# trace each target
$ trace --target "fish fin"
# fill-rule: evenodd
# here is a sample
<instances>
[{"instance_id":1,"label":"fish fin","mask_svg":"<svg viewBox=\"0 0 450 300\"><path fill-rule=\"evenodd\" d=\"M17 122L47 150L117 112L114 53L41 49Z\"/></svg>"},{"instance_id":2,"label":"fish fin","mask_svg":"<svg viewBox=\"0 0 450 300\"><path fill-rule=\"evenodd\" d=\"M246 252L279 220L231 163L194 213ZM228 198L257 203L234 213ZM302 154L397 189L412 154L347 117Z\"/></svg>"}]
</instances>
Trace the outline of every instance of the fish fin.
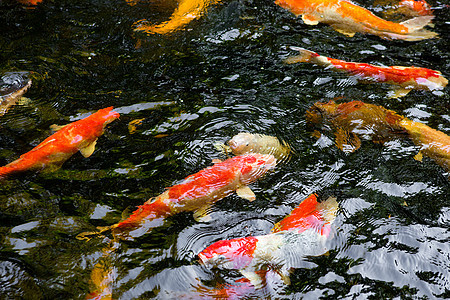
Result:
<instances>
[{"instance_id":1,"label":"fish fin","mask_svg":"<svg viewBox=\"0 0 450 300\"><path fill-rule=\"evenodd\" d=\"M346 29L333 26L334 30L340 33L349 37L353 37L355 34L355 32L354 31L350 31Z\"/></svg>"},{"instance_id":2,"label":"fish fin","mask_svg":"<svg viewBox=\"0 0 450 300\"><path fill-rule=\"evenodd\" d=\"M336 144L339 149L346 153L351 153L355 151L360 148L361 144L361 140L359 138L355 133L344 130L340 127L336 132Z\"/></svg>"},{"instance_id":3,"label":"fish fin","mask_svg":"<svg viewBox=\"0 0 450 300\"><path fill-rule=\"evenodd\" d=\"M206 205L199 208L195 211L194 212L193 216L196 221L199 222L207 222L211 221L211 215L210 217L209 212L211 209L212 205Z\"/></svg>"},{"instance_id":4,"label":"fish fin","mask_svg":"<svg viewBox=\"0 0 450 300\"><path fill-rule=\"evenodd\" d=\"M389 98L397 98L402 97L408 94L411 90L411 89L400 88L396 88L388 93Z\"/></svg>"},{"instance_id":5,"label":"fish fin","mask_svg":"<svg viewBox=\"0 0 450 300\"><path fill-rule=\"evenodd\" d=\"M256 197L253 191L247 186L240 186L236 191L237 195L242 198L246 199L250 201L254 201L256 198Z\"/></svg>"},{"instance_id":6,"label":"fish fin","mask_svg":"<svg viewBox=\"0 0 450 300\"><path fill-rule=\"evenodd\" d=\"M430 25L432 20L433 20L434 16L430 15L431 16L425 16L415 17L402 22L400 24L406 27L407 27L410 32L419 30L428 25Z\"/></svg>"},{"instance_id":7,"label":"fish fin","mask_svg":"<svg viewBox=\"0 0 450 300\"><path fill-rule=\"evenodd\" d=\"M283 61L285 62L283 63L290 64L305 62L311 62L312 58L318 56L318 54L308 50L301 48L295 47L291 47L292 50L297 50L299 51L299 55L289 57Z\"/></svg>"},{"instance_id":8,"label":"fish fin","mask_svg":"<svg viewBox=\"0 0 450 300\"><path fill-rule=\"evenodd\" d=\"M302 17L303 22L308 25L317 25L319 23L319 19L315 16L313 15L303 14Z\"/></svg>"},{"instance_id":9,"label":"fish fin","mask_svg":"<svg viewBox=\"0 0 450 300\"><path fill-rule=\"evenodd\" d=\"M95 144L96 146L97 139L85 147L80 149L81 154L86 158L90 156L91 156L95 149Z\"/></svg>"},{"instance_id":10,"label":"fish fin","mask_svg":"<svg viewBox=\"0 0 450 300\"><path fill-rule=\"evenodd\" d=\"M56 132L62 129L68 125L69 124L64 125L60 125L52 124L54 125L50 125L50 129L55 132Z\"/></svg>"},{"instance_id":11,"label":"fish fin","mask_svg":"<svg viewBox=\"0 0 450 300\"><path fill-rule=\"evenodd\" d=\"M276 272L281 278L286 285L290 285L291 281L290 280L290 271L287 269L282 269L280 270L276 270Z\"/></svg>"},{"instance_id":12,"label":"fish fin","mask_svg":"<svg viewBox=\"0 0 450 300\"><path fill-rule=\"evenodd\" d=\"M214 164L222 162L222 160L218 159L212 159L212 163Z\"/></svg>"},{"instance_id":13,"label":"fish fin","mask_svg":"<svg viewBox=\"0 0 450 300\"><path fill-rule=\"evenodd\" d=\"M421 151L419 151L414 157L414 159L421 162L423 158L423 155Z\"/></svg>"},{"instance_id":14,"label":"fish fin","mask_svg":"<svg viewBox=\"0 0 450 300\"><path fill-rule=\"evenodd\" d=\"M258 289L263 287L263 279L261 275L254 271L250 271L243 269L240 270L240 271L242 275L246 277L255 288Z\"/></svg>"},{"instance_id":15,"label":"fish fin","mask_svg":"<svg viewBox=\"0 0 450 300\"><path fill-rule=\"evenodd\" d=\"M339 207L335 197L329 197L328 199L322 202L318 205L318 210L322 211L322 217L325 222L330 223L334 222L338 208Z\"/></svg>"}]
</instances>

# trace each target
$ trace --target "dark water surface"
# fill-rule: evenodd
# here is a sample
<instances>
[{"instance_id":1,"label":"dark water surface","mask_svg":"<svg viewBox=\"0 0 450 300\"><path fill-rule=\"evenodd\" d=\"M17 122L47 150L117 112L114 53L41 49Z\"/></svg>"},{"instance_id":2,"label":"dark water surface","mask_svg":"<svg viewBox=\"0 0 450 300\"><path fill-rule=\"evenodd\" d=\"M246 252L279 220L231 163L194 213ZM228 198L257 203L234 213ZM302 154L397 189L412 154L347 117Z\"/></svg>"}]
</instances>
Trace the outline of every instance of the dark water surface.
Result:
<instances>
[{"instance_id":1,"label":"dark water surface","mask_svg":"<svg viewBox=\"0 0 450 300\"><path fill-rule=\"evenodd\" d=\"M166 36L134 33L131 24L144 18L156 23L168 19L177 3L145 0L132 7L124 1L45 1L34 9L27 9L13 1L0 1L0 73L11 71L33 71L33 85L25 95L30 100L13 108L0 119L0 165L5 165L31 149L51 134L50 125L72 122L101 108L113 105L121 115L120 119L110 124L92 156L86 159L77 153L56 172L45 174L28 173L0 183L0 299L82 299L89 293L91 272L107 243L99 237L88 242L75 239L78 233L119 222L124 210L130 210L187 176L210 165L212 159L224 157L213 147L215 141L225 142L240 131L274 135L288 142L296 152L291 160L251 186L258 199L251 203L232 194L216 204L209 223L197 223L189 213L172 216L165 224L133 242L124 242L106 263L114 270L113 298L118 299L168 299L201 297L197 290L212 289L243 277L238 272L210 270L199 265L196 255L207 246L221 239L264 234L312 192L335 195L341 208L337 215L335 248L327 255L305 259L305 267L293 270L288 287L276 276L269 277L266 288L237 297L277 299L383 299L429 299L450 297L450 206L448 173L427 157L421 162L413 159L418 149L408 140L393 141L384 146L365 141L356 153L346 154L335 148L332 136L317 141L305 125L304 113L313 103L343 96L343 101L360 100L381 105L450 135L450 99L447 88L440 92L413 91L401 99L387 99L388 86L356 84L343 75L308 64L284 65L281 60L293 53L288 46L300 46L331 57L383 65L412 65L440 70L446 78L450 78L450 9L445 1L431 1L436 16L434 29L442 38L417 42L388 41L372 36L345 37L325 25L309 26L271 1L232 0L210 7L207 15L189 24L185 30ZM128 124L137 119L143 120L131 133ZM357 1L367 8L376 10L371 1Z\"/></svg>"}]
</instances>

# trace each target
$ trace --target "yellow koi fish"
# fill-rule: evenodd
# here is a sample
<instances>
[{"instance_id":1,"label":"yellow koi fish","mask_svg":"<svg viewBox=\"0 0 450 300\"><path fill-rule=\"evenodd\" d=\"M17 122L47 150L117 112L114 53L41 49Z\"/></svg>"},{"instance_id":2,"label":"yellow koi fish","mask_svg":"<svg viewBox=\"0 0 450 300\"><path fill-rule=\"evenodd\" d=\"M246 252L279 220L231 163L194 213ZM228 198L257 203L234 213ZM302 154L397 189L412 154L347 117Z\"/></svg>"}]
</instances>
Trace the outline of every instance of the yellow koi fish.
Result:
<instances>
[{"instance_id":1,"label":"yellow koi fish","mask_svg":"<svg viewBox=\"0 0 450 300\"><path fill-rule=\"evenodd\" d=\"M316 25L320 23L330 24L335 30L347 36L352 37L355 33L359 33L376 35L382 38L391 40L398 39L409 41L415 41L438 37L437 33L424 29L425 26L430 25L433 18L433 15L421 16L410 19L400 23L391 22L378 17L368 10L351 2L343 0L275 0L276 4L292 12L297 16L302 15L302 20L309 25Z\"/></svg>"},{"instance_id":2,"label":"yellow koi fish","mask_svg":"<svg viewBox=\"0 0 450 300\"><path fill-rule=\"evenodd\" d=\"M135 31L142 31L149 34L153 34L155 33L162 34L166 34L174 32L182 28L193 20L201 17L208 6L217 3L221 0L181 0L178 7L172 15L169 20L160 24L152 25L145 19L137 21L134 25L136 26Z\"/></svg>"}]
</instances>

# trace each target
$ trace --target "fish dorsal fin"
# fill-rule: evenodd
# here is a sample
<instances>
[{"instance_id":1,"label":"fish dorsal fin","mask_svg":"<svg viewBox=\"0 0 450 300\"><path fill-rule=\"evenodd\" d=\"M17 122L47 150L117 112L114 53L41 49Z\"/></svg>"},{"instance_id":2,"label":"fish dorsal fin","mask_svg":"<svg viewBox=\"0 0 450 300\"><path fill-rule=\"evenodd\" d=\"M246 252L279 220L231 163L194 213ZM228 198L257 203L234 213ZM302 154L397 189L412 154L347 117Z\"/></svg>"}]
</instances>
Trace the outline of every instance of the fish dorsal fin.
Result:
<instances>
[{"instance_id":1,"label":"fish dorsal fin","mask_svg":"<svg viewBox=\"0 0 450 300\"><path fill-rule=\"evenodd\" d=\"M236 191L237 195L242 198L246 199L250 201L254 201L256 198L256 197L253 191L247 186L240 186Z\"/></svg>"},{"instance_id":2,"label":"fish dorsal fin","mask_svg":"<svg viewBox=\"0 0 450 300\"><path fill-rule=\"evenodd\" d=\"M303 22L308 25L317 25L319 23L319 19L315 16L313 15L303 14L302 17Z\"/></svg>"},{"instance_id":3,"label":"fish dorsal fin","mask_svg":"<svg viewBox=\"0 0 450 300\"><path fill-rule=\"evenodd\" d=\"M421 151L419 151L414 157L414 159L421 162L423 158L423 155Z\"/></svg>"},{"instance_id":4,"label":"fish dorsal fin","mask_svg":"<svg viewBox=\"0 0 450 300\"><path fill-rule=\"evenodd\" d=\"M55 132L56 132L62 129L68 125L69 124L64 125L60 125L52 124L54 125L50 125L50 129Z\"/></svg>"},{"instance_id":5,"label":"fish dorsal fin","mask_svg":"<svg viewBox=\"0 0 450 300\"><path fill-rule=\"evenodd\" d=\"M347 29L340 28L338 27L334 27L335 30L340 33L349 37L353 37L355 34L355 32L347 30Z\"/></svg>"},{"instance_id":6,"label":"fish dorsal fin","mask_svg":"<svg viewBox=\"0 0 450 300\"><path fill-rule=\"evenodd\" d=\"M219 159L212 159L212 163L215 164L220 163L223 161Z\"/></svg>"},{"instance_id":7,"label":"fish dorsal fin","mask_svg":"<svg viewBox=\"0 0 450 300\"><path fill-rule=\"evenodd\" d=\"M209 213L211 210L212 205L204 205L196 210L193 215L194 219L198 222L209 222L211 219L211 215L210 217Z\"/></svg>"},{"instance_id":8,"label":"fish dorsal fin","mask_svg":"<svg viewBox=\"0 0 450 300\"><path fill-rule=\"evenodd\" d=\"M96 140L89 144L87 146L80 149L81 154L86 158L90 156L91 156L95 149L95 146L97 142L97 138Z\"/></svg>"},{"instance_id":9,"label":"fish dorsal fin","mask_svg":"<svg viewBox=\"0 0 450 300\"><path fill-rule=\"evenodd\" d=\"M411 90L412 89L408 89L399 87L394 89L388 93L389 98L397 98L402 97L408 94Z\"/></svg>"},{"instance_id":10,"label":"fish dorsal fin","mask_svg":"<svg viewBox=\"0 0 450 300\"><path fill-rule=\"evenodd\" d=\"M261 275L256 272L251 270L241 269L240 271L242 275L246 277L255 288L258 289L263 287L263 280L262 275Z\"/></svg>"},{"instance_id":11,"label":"fish dorsal fin","mask_svg":"<svg viewBox=\"0 0 450 300\"><path fill-rule=\"evenodd\" d=\"M361 140L359 138L355 133L340 128L335 132L336 138L336 146L340 149L346 153L351 153L355 151L360 148L361 144Z\"/></svg>"}]
</instances>

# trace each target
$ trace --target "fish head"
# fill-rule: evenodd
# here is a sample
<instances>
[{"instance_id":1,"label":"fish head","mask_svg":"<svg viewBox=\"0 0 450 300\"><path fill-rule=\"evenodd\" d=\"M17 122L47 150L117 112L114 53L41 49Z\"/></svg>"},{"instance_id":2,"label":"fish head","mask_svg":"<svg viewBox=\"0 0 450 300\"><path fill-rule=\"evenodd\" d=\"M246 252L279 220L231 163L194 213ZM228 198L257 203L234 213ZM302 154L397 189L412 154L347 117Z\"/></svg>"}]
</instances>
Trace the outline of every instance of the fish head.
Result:
<instances>
[{"instance_id":1,"label":"fish head","mask_svg":"<svg viewBox=\"0 0 450 300\"><path fill-rule=\"evenodd\" d=\"M254 134L245 132L241 132L233 137L228 143L229 147L234 155L240 155L250 153L272 154L280 161L288 158L291 151L290 147L287 143L283 141L281 143L278 137L261 134Z\"/></svg>"},{"instance_id":2,"label":"fish head","mask_svg":"<svg viewBox=\"0 0 450 300\"><path fill-rule=\"evenodd\" d=\"M322 124L327 120L335 115L337 106L339 106L332 100L327 103L321 102L317 102L311 107L307 110L306 115L306 121L311 125L318 124Z\"/></svg>"},{"instance_id":3,"label":"fish head","mask_svg":"<svg viewBox=\"0 0 450 300\"><path fill-rule=\"evenodd\" d=\"M211 245L198 254L201 263L208 267L219 267L227 269L242 269L248 266L253 259L253 254L256 248L257 238L253 237L246 237L244 238L239 238L228 240L221 240Z\"/></svg>"},{"instance_id":4,"label":"fish head","mask_svg":"<svg viewBox=\"0 0 450 300\"><path fill-rule=\"evenodd\" d=\"M250 133L245 132L241 132L233 137L228 143L233 153L233 154L238 155L249 153L252 149L254 145L254 139L255 135Z\"/></svg>"},{"instance_id":5,"label":"fish head","mask_svg":"<svg viewBox=\"0 0 450 300\"><path fill-rule=\"evenodd\" d=\"M248 184L254 181L264 175L268 171L272 169L276 166L277 160L272 154L266 154L253 153L245 155L239 157L242 159L242 165L240 171L240 182L244 184Z\"/></svg>"},{"instance_id":6,"label":"fish head","mask_svg":"<svg viewBox=\"0 0 450 300\"><path fill-rule=\"evenodd\" d=\"M103 124L104 127L116 119L120 116L118 112L113 111L113 106L102 109L101 109L94 114L93 117L99 122Z\"/></svg>"}]
</instances>

